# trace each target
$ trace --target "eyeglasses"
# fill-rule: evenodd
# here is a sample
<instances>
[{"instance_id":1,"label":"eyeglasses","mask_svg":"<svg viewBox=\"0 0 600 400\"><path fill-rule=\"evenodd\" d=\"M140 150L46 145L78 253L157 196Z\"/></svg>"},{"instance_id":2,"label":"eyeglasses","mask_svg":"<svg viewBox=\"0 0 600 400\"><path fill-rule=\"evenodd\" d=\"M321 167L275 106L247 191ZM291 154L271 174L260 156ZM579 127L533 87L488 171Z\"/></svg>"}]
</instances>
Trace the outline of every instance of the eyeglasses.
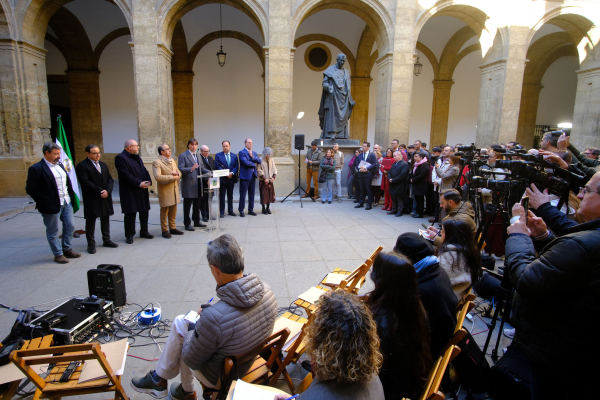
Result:
<instances>
[{"instance_id":1,"label":"eyeglasses","mask_svg":"<svg viewBox=\"0 0 600 400\"><path fill-rule=\"evenodd\" d=\"M95 152L97 153L89 153L92 155L96 156L102 154L99 152Z\"/></svg>"},{"instance_id":2,"label":"eyeglasses","mask_svg":"<svg viewBox=\"0 0 600 400\"><path fill-rule=\"evenodd\" d=\"M593 155L593 153L591 152L585 152L582 154L587 155Z\"/></svg>"},{"instance_id":3,"label":"eyeglasses","mask_svg":"<svg viewBox=\"0 0 600 400\"><path fill-rule=\"evenodd\" d=\"M599 194L599 192L591 190L585 187L581 187L583 188L580 188L580 193L583 193L584 195L584 196L589 193L595 193Z\"/></svg>"}]
</instances>

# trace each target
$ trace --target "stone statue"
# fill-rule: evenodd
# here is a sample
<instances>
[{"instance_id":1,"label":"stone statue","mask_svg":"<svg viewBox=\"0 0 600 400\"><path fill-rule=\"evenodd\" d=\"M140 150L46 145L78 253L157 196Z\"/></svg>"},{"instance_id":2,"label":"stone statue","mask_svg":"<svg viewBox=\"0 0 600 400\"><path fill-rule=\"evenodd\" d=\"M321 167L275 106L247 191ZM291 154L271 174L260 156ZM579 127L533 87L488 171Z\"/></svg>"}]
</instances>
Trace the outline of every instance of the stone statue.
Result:
<instances>
[{"instance_id":1,"label":"stone statue","mask_svg":"<svg viewBox=\"0 0 600 400\"><path fill-rule=\"evenodd\" d=\"M351 81L349 72L343 66L346 60L346 56L342 53L337 56L337 63L327 68L324 73L322 97L318 114L321 128L322 128L321 139L349 139L348 122L355 104L351 96Z\"/></svg>"}]
</instances>

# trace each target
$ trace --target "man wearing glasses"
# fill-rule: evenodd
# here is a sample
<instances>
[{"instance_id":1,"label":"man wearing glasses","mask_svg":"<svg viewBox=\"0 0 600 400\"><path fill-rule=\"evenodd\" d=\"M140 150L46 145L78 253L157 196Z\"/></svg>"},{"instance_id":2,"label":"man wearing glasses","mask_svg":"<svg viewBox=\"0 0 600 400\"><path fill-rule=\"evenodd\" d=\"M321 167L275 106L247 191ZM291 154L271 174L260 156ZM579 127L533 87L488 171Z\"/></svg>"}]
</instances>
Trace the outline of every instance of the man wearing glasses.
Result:
<instances>
[{"instance_id":1,"label":"man wearing glasses","mask_svg":"<svg viewBox=\"0 0 600 400\"><path fill-rule=\"evenodd\" d=\"M115 157L115 166L118 172L121 207L124 215L124 223L126 243L132 245L134 236L136 232L135 228L136 214L139 213L140 233L140 238L153 239L154 236L149 233L148 228L148 219L150 207L148 187L151 186L151 178L139 154L139 144L134 140L130 139L125 142L124 150Z\"/></svg>"},{"instance_id":2,"label":"man wearing glasses","mask_svg":"<svg viewBox=\"0 0 600 400\"><path fill-rule=\"evenodd\" d=\"M109 220L110 216L114 214L112 198L113 184L113 179L106 164L100 161L101 154L98 146L91 144L85 147L87 158L79 163L76 168L77 177L81 186L84 209L84 217L86 221L85 231L88 246L87 251L91 254L96 254L95 229L96 219L100 217L100 223L103 245L104 247L115 248L119 245L110 240L110 231Z\"/></svg>"},{"instance_id":3,"label":"man wearing glasses","mask_svg":"<svg viewBox=\"0 0 600 400\"><path fill-rule=\"evenodd\" d=\"M515 341L528 357L531 364L531 385L532 399L592 398L592 381L598 371L597 360L600 355L600 347L596 344L598 332L590 327L597 323L600 312L600 172L595 174L577 196L581 201L577 214L584 222L579 224L551 205L547 189L542 192L533 185L526 191L535 214L530 211L527 219L523 208L518 203L513 209L513 214L521 217L507 229L509 234L506 244L506 263L511 283L516 290L514 323L516 328Z\"/></svg>"}]
</instances>

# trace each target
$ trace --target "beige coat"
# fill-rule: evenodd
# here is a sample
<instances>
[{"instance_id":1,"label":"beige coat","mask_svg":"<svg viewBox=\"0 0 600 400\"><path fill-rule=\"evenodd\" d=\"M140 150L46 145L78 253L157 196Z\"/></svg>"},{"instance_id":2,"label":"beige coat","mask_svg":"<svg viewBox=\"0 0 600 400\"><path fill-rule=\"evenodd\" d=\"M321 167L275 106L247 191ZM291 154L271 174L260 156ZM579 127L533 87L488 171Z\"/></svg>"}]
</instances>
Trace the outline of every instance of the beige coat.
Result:
<instances>
[{"instance_id":1,"label":"beige coat","mask_svg":"<svg viewBox=\"0 0 600 400\"><path fill-rule=\"evenodd\" d=\"M170 173L174 171L178 172L181 178L181 173L178 168L177 163L173 158L170 164L164 156L160 156L159 158L153 161L153 173L154 177L157 182L159 202L160 207L168 207L180 203L180 180L177 179Z\"/></svg>"},{"instance_id":2,"label":"beige coat","mask_svg":"<svg viewBox=\"0 0 600 400\"><path fill-rule=\"evenodd\" d=\"M266 175L266 179L272 179L277 173L277 171L273 157L271 156L268 161L263 157L262 159L262 163L258 165L257 171L259 179L264 180Z\"/></svg>"}]
</instances>

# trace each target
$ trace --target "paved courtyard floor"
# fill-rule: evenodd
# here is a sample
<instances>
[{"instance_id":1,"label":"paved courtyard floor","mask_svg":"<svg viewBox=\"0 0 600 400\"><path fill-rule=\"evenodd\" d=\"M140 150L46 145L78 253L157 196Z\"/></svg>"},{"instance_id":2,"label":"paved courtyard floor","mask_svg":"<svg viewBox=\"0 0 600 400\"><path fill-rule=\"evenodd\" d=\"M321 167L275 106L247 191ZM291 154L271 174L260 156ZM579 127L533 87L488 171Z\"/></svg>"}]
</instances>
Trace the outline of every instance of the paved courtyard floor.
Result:
<instances>
[{"instance_id":1,"label":"paved courtyard floor","mask_svg":"<svg viewBox=\"0 0 600 400\"><path fill-rule=\"evenodd\" d=\"M302 292L315 285L329 272L337 268L352 269L358 267L380 244L386 252L392 249L398 236L404 232L416 232L426 220L405 216L398 218L388 215L378 207L369 211L354 208L351 200L340 203L326 204L307 202L288 202L271 205L272 215L247 216L243 218L227 216L221 220L221 228L210 232L196 230L167 240L161 237L158 205L153 204L150 214L150 233L156 236L151 240L136 238L131 246L125 243L121 210L117 203L111 222L111 237L120 246L116 249L98 247L95 255L87 254L85 236L73 239L73 249L83 255L65 265L55 264L46 239L41 216L35 210L0 218L0 304L18 308L33 306L39 310L47 310L62 302L61 298L87 294L87 271L101 264L118 264L124 267L128 302L144 305L151 302L161 305L164 319L170 320L206 302L215 295L215 282L208 267L205 255L207 242L224 233L234 235L244 250L245 272L255 272L271 286L280 307L288 307ZM123 382L128 395L134 399L151 399L134 391L129 386L130 379L153 368L155 363L128 356ZM0 338L4 338L9 332L17 314L0 308ZM130 348L129 354L148 359L157 359L160 353L156 345ZM488 329L483 320L475 315L474 324L465 320L465 327L475 334ZM300 380L306 373L299 365L292 368L292 376ZM76 229L84 229L83 212L77 212L75 220ZM181 204L177 216L178 228L183 229ZM372 282L368 279L360 293L372 290ZM474 336L479 343L484 343L487 332ZM500 350L510 343L503 335ZM151 339L139 340L136 344L152 343ZM96 242L102 243L98 226ZM278 387L288 390L281 379Z\"/></svg>"}]
</instances>

